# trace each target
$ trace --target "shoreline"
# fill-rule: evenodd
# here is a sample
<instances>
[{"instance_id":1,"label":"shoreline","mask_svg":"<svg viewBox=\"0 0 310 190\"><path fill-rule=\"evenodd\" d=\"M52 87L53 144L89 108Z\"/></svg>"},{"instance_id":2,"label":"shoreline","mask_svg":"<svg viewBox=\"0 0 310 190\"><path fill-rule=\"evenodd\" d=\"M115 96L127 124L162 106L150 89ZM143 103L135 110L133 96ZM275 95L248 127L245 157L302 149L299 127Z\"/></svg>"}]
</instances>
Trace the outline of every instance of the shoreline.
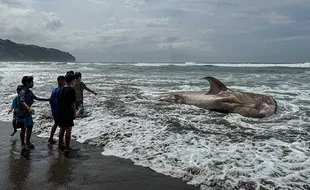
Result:
<instances>
[{"instance_id":1,"label":"shoreline","mask_svg":"<svg viewBox=\"0 0 310 190\"><path fill-rule=\"evenodd\" d=\"M141 189L180 190L184 190L199 189L199 187L187 184L183 180L157 173L149 168L135 165L129 160L112 156L105 156L101 154L102 147L72 141L72 147L77 148L81 150L72 152L67 157L62 153L57 150L57 144L48 148L47 138L38 137L34 132L31 139L36 148L25 152L21 152L19 136L20 131L17 132L14 137L10 137L10 133L12 129L11 123L0 121L0 134L3 139L0 144L0 157L2 164L0 166L0 181L4 189L42 189L42 187L49 189L103 189L108 190L128 189L137 190Z\"/></svg>"}]
</instances>

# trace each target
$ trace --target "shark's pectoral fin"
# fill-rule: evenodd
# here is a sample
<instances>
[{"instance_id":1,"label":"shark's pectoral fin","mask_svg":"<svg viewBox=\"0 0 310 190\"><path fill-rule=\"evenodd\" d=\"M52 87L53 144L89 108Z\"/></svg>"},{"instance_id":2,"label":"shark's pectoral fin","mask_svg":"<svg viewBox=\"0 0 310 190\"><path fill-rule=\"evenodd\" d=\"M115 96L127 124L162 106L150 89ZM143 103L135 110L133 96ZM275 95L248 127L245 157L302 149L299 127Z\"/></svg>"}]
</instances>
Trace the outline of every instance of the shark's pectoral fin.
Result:
<instances>
[{"instance_id":1,"label":"shark's pectoral fin","mask_svg":"<svg viewBox=\"0 0 310 190\"><path fill-rule=\"evenodd\" d=\"M219 92L228 90L228 89L222 82L217 79L213 77L205 77L201 79L203 79L208 80L210 84L210 89L208 93L206 94L218 94Z\"/></svg>"}]
</instances>

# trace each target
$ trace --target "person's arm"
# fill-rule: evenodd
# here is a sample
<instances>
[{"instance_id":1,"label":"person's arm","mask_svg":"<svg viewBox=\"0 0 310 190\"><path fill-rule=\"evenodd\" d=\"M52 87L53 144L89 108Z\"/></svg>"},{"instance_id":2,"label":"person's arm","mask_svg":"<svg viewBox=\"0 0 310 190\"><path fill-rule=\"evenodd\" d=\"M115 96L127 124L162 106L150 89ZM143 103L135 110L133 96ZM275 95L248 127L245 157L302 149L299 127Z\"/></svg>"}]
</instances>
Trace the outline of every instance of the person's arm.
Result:
<instances>
[{"instance_id":1,"label":"person's arm","mask_svg":"<svg viewBox=\"0 0 310 190\"><path fill-rule=\"evenodd\" d=\"M50 101L51 99L50 98L46 99L47 98L42 98L36 97L34 94L34 99L40 101Z\"/></svg>"},{"instance_id":2,"label":"person's arm","mask_svg":"<svg viewBox=\"0 0 310 190\"><path fill-rule=\"evenodd\" d=\"M14 98L14 99L11 106L10 111L9 109L8 114L10 114L16 106L17 104L17 100L18 102L17 98Z\"/></svg>"},{"instance_id":3,"label":"person's arm","mask_svg":"<svg viewBox=\"0 0 310 190\"><path fill-rule=\"evenodd\" d=\"M75 101L76 103L76 92L74 88L72 91L71 97L72 95L72 101L71 106L73 110L73 119L76 119L77 115L76 114Z\"/></svg>"},{"instance_id":4,"label":"person's arm","mask_svg":"<svg viewBox=\"0 0 310 190\"><path fill-rule=\"evenodd\" d=\"M20 101L19 99L20 103L20 106L23 106L25 110L29 112L30 113L34 112L33 111L25 102L25 91L22 90L20 93Z\"/></svg>"},{"instance_id":5,"label":"person's arm","mask_svg":"<svg viewBox=\"0 0 310 190\"><path fill-rule=\"evenodd\" d=\"M49 99L49 104L52 105L52 98L53 92L52 92Z\"/></svg>"},{"instance_id":6,"label":"person's arm","mask_svg":"<svg viewBox=\"0 0 310 190\"><path fill-rule=\"evenodd\" d=\"M89 92L93 93L93 94L97 95L97 93L88 88L83 82L84 88L84 89L88 91Z\"/></svg>"},{"instance_id":7,"label":"person's arm","mask_svg":"<svg viewBox=\"0 0 310 190\"><path fill-rule=\"evenodd\" d=\"M21 105L30 113L34 112L32 111L34 110L30 108L25 102L21 102Z\"/></svg>"},{"instance_id":8,"label":"person's arm","mask_svg":"<svg viewBox=\"0 0 310 190\"><path fill-rule=\"evenodd\" d=\"M85 91L86 90L96 95L98 94L87 87L85 87Z\"/></svg>"},{"instance_id":9,"label":"person's arm","mask_svg":"<svg viewBox=\"0 0 310 190\"><path fill-rule=\"evenodd\" d=\"M13 110L14 109L11 105L10 111L9 109L8 114L10 114Z\"/></svg>"}]
</instances>

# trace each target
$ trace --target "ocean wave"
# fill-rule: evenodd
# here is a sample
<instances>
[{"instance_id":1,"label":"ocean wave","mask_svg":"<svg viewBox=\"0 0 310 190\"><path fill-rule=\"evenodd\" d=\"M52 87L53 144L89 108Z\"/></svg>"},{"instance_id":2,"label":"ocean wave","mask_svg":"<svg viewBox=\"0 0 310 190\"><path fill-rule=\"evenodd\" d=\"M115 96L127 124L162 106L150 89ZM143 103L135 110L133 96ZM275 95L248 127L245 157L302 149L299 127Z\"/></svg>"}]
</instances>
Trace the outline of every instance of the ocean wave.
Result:
<instances>
[{"instance_id":1,"label":"ocean wave","mask_svg":"<svg viewBox=\"0 0 310 190\"><path fill-rule=\"evenodd\" d=\"M310 63L306 62L304 63L222 63L208 64L204 64L206 65L222 67L282 67L299 68L310 68Z\"/></svg>"},{"instance_id":2,"label":"ocean wave","mask_svg":"<svg viewBox=\"0 0 310 190\"><path fill-rule=\"evenodd\" d=\"M34 73L35 79L34 93L41 97L48 97L51 91L56 85L57 74L71 69L84 68L84 82L98 93L97 97L86 92L84 96L86 116L75 119L75 125L72 131L73 139L83 143L87 143L102 146L102 154L116 156L132 160L136 164L151 168L154 171L182 179L188 183L198 185L203 189L264 189L307 189L310 182L310 159L309 142L310 102L307 98L310 93L310 79L305 76L308 71L307 66L303 72L280 68L278 73L271 75L264 69L258 68L255 74L246 72L230 73L230 69L225 70L215 67L212 71L208 69L194 68L198 63L177 63L188 66L187 70L175 67L170 70L166 68L142 69L134 63L127 64L125 69L110 71L111 65L107 64L89 64L85 66L78 63L74 65L34 65L29 64L0 67L1 79L0 92L1 98L0 103L0 120L10 121L12 116L6 113L15 94L16 85L20 83L20 78L11 76L21 76L27 73ZM262 119L246 118L236 114L222 114L198 108L193 106L163 103L158 101L157 96L163 92L205 90L208 86L205 81L198 81L197 76L209 75L223 77L223 82L228 81L231 88L260 93L269 93L276 98L279 108L278 113L271 117ZM32 106L36 111L34 132L42 137L48 137L53 123L49 104L45 102L37 102Z\"/></svg>"},{"instance_id":3,"label":"ocean wave","mask_svg":"<svg viewBox=\"0 0 310 190\"><path fill-rule=\"evenodd\" d=\"M177 63L165 62L160 62L156 63L150 62L128 63L124 62L125 63L105 63L97 62L93 63L89 62L0 62L0 64L4 65L17 64L42 64L61 65L66 64L70 66L75 65L89 65L106 66L117 65L119 66L130 65L138 67L163 67L170 66L189 67L204 66L225 67L238 67L236 68L242 67L249 68L247 67L260 68L280 67L297 68L310 68L310 64L309 62L301 63L233 63L235 62L229 63L218 63L220 62L215 63L209 62L211 63L195 62L181 62Z\"/></svg>"},{"instance_id":4,"label":"ocean wave","mask_svg":"<svg viewBox=\"0 0 310 190\"><path fill-rule=\"evenodd\" d=\"M188 62L184 63L138 63L134 64L135 66L142 67L155 67L172 66L189 67L202 66L206 66L225 67L251 67L255 68L257 67L262 68L267 67L265 68L272 67L280 67L299 68L310 68L310 64L309 62L301 63L201 63L191 62Z\"/></svg>"},{"instance_id":5,"label":"ocean wave","mask_svg":"<svg viewBox=\"0 0 310 190\"><path fill-rule=\"evenodd\" d=\"M141 67L155 67L170 66L180 66L185 64L183 63L135 63L134 66Z\"/></svg>"}]
</instances>

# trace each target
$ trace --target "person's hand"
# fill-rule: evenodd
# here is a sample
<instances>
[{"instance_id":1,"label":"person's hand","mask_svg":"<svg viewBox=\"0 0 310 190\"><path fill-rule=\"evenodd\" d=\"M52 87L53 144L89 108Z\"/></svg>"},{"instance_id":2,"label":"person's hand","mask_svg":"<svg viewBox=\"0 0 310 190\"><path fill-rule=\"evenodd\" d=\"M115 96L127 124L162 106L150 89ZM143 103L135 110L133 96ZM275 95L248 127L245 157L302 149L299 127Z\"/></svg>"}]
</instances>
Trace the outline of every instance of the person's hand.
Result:
<instances>
[{"instance_id":1,"label":"person's hand","mask_svg":"<svg viewBox=\"0 0 310 190\"><path fill-rule=\"evenodd\" d=\"M28 111L30 114L34 114L36 112L34 110L30 108Z\"/></svg>"}]
</instances>

